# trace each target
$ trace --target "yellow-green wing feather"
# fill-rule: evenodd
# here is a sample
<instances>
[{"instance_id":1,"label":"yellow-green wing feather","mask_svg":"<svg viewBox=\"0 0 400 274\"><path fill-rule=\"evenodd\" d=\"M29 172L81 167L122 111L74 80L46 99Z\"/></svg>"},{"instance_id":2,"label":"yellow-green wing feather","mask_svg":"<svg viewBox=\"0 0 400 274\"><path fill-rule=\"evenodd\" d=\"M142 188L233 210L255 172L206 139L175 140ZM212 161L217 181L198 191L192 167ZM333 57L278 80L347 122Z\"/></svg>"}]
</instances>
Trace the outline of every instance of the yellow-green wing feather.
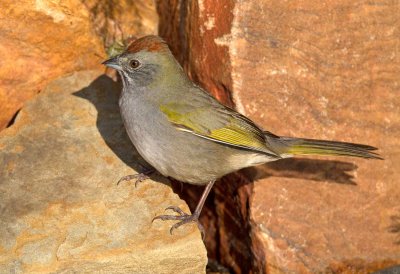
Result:
<instances>
[{"instance_id":1,"label":"yellow-green wing feather","mask_svg":"<svg viewBox=\"0 0 400 274\"><path fill-rule=\"evenodd\" d=\"M210 106L194 106L183 103L170 103L161 105L160 109L166 116L171 123L181 130L190 132L198 136L227 145L246 149L264 153L276 157L280 156L267 147L267 143L263 132L246 117L232 110L221 105L217 105L210 109Z\"/></svg>"}]
</instances>

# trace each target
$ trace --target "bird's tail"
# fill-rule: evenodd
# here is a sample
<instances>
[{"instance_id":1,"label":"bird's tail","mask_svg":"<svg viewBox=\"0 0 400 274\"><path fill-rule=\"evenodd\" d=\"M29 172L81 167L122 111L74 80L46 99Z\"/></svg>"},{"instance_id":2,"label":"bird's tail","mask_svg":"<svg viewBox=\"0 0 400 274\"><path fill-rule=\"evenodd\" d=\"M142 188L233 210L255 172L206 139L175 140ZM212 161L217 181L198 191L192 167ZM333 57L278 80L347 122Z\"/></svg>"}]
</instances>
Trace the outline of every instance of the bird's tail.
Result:
<instances>
[{"instance_id":1,"label":"bird's tail","mask_svg":"<svg viewBox=\"0 0 400 274\"><path fill-rule=\"evenodd\" d=\"M280 137L272 141L282 157L294 155L324 155L345 156L349 156L373 159L382 159L378 153L374 152L377 148L367 145L343 142L331 141L318 140L312 139L294 138L288 137Z\"/></svg>"}]
</instances>

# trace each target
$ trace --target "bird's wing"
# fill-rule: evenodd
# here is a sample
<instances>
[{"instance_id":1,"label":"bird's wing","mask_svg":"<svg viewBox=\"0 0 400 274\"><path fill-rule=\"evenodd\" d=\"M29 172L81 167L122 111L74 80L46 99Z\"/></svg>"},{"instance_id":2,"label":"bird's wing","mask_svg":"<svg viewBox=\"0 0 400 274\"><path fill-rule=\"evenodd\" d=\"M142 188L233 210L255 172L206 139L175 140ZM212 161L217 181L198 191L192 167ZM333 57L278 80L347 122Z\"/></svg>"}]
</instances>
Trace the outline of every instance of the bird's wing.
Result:
<instances>
[{"instance_id":1,"label":"bird's wing","mask_svg":"<svg viewBox=\"0 0 400 274\"><path fill-rule=\"evenodd\" d=\"M181 100L160 105L160 109L171 123L175 125L178 130L186 131L203 138L226 145L244 149L263 153L275 157L281 157L275 152L268 146L264 133L250 119L231 109L220 104L217 100L198 88L201 91L195 91L196 96L190 100Z\"/></svg>"}]
</instances>

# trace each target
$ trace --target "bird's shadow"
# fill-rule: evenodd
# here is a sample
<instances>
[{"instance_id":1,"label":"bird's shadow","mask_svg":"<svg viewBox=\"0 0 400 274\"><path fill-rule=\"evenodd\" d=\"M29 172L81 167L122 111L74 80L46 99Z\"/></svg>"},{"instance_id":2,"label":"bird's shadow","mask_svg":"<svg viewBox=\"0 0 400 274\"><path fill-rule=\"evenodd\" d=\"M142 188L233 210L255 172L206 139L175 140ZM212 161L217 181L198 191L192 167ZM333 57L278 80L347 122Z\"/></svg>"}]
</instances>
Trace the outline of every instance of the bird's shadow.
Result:
<instances>
[{"instance_id":1,"label":"bird's shadow","mask_svg":"<svg viewBox=\"0 0 400 274\"><path fill-rule=\"evenodd\" d=\"M110 77L103 75L97 78L88 86L72 94L73 95L87 100L95 106L97 113L96 127L107 145L121 161L138 172L142 172L148 169L149 165L145 161L138 153L129 138L124 127L123 122L120 116L118 103L120 92L122 87L120 81L115 82ZM121 177L128 174L117 174L117 176Z\"/></svg>"},{"instance_id":2,"label":"bird's shadow","mask_svg":"<svg viewBox=\"0 0 400 274\"><path fill-rule=\"evenodd\" d=\"M119 110L118 102L120 91L122 87L120 81L115 82L105 74L97 78L88 86L72 94L85 99L94 105L97 111L97 118L96 125L102 137L107 145L115 154L119 158L126 164L136 170L140 171L149 166L140 156L130 141L123 125ZM350 173L358 168L355 164L343 161L302 158L286 159L270 163L254 168L243 169L242 173L250 179L245 182L250 182L259 179L269 177L276 177L297 178L315 181L352 185L356 185Z\"/></svg>"},{"instance_id":3,"label":"bird's shadow","mask_svg":"<svg viewBox=\"0 0 400 274\"><path fill-rule=\"evenodd\" d=\"M356 185L353 175L351 173L359 167L353 163L336 160L329 160L305 158L290 158L268 163L256 168L248 168L242 171L251 181L271 177L276 177L295 178L321 182L342 184L349 185Z\"/></svg>"}]
</instances>

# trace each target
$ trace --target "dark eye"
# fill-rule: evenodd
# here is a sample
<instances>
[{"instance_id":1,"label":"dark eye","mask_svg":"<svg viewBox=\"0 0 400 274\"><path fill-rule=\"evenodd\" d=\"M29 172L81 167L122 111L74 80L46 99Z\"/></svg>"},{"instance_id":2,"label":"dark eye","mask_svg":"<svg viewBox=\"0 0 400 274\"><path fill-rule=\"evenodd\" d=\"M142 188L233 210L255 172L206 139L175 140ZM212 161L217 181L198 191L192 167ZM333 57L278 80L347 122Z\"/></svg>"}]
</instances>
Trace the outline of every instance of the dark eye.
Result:
<instances>
[{"instance_id":1,"label":"dark eye","mask_svg":"<svg viewBox=\"0 0 400 274\"><path fill-rule=\"evenodd\" d=\"M140 66L140 62L138 60L134 59L129 62L129 66L134 69L139 67Z\"/></svg>"}]
</instances>

